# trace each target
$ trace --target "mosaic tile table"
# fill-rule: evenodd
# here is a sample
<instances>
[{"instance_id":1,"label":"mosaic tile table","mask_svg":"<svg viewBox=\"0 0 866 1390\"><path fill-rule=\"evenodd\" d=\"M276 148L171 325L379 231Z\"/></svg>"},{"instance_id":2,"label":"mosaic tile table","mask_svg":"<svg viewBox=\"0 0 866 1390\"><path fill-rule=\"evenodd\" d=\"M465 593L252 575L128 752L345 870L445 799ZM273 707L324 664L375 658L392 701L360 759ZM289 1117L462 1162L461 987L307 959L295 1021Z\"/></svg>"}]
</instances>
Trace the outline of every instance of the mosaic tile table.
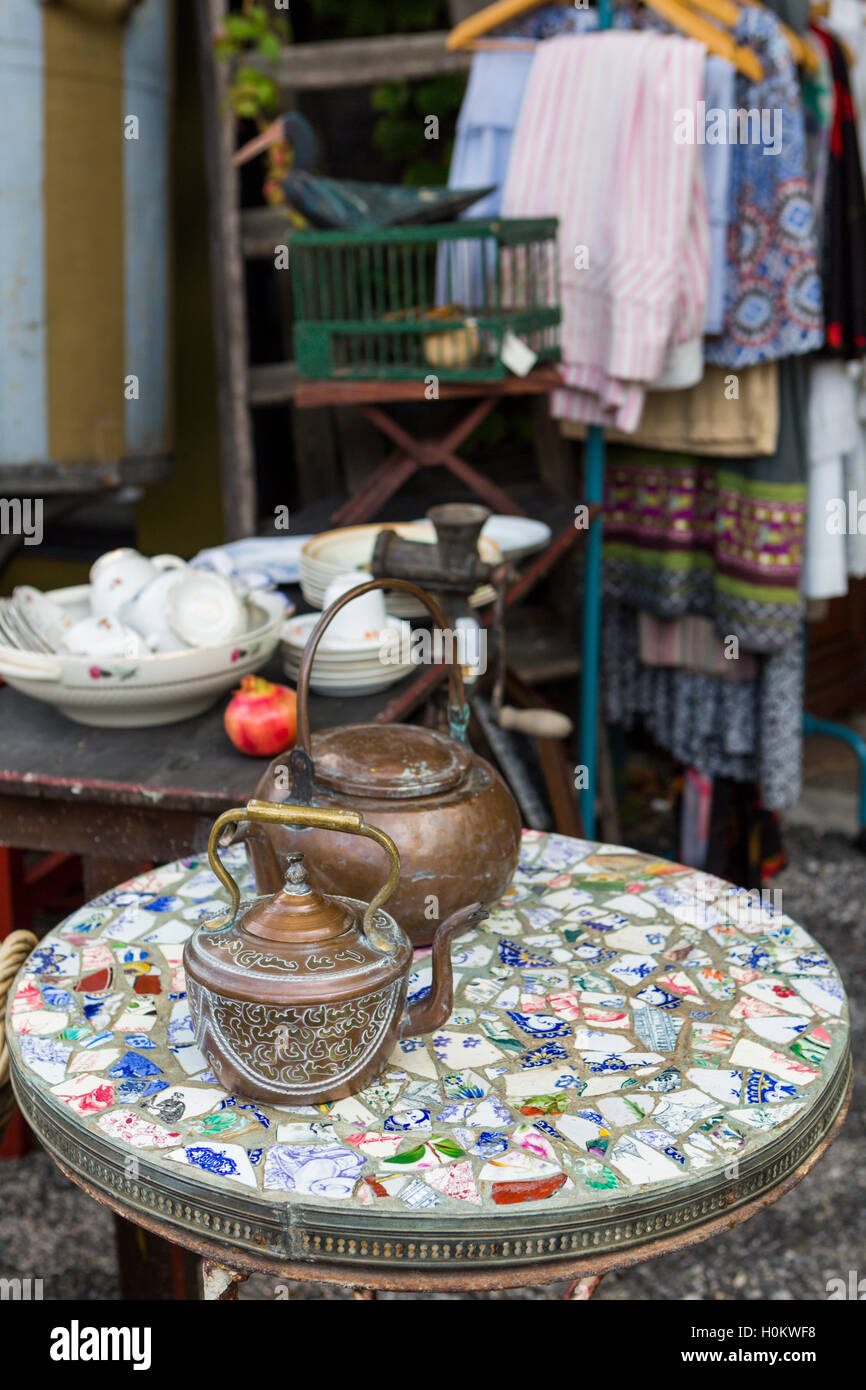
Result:
<instances>
[{"instance_id":1,"label":"mosaic tile table","mask_svg":"<svg viewBox=\"0 0 866 1390\"><path fill-rule=\"evenodd\" d=\"M184 942L197 922L224 906L205 859L186 859L137 878L91 902L47 936L26 962L11 994L9 1039L14 1087L26 1116L65 1174L122 1215L242 1275L253 1270L370 1288L440 1289L499 1288L601 1272L702 1238L747 1216L791 1187L812 1165L844 1119L851 1069L845 995L837 971L814 940L788 917L748 900L722 881L624 849L527 831L513 886L488 922L454 944L455 1007L445 1029L399 1045L379 1082L353 1098L326 1107L285 1109L258 1105L222 1090L194 1042L181 963ZM247 896L253 882L240 849L226 855ZM431 970L421 954L410 983L410 998L428 988Z\"/></svg>"}]
</instances>

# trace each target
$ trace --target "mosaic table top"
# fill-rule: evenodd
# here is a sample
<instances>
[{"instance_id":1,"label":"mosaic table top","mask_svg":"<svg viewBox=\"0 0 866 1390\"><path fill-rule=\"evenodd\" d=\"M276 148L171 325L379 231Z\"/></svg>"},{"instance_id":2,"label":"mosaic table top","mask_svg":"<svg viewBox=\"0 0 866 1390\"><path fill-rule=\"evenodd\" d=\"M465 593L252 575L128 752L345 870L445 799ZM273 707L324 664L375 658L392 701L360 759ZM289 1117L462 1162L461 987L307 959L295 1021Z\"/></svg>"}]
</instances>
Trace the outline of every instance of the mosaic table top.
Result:
<instances>
[{"instance_id":1,"label":"mosaic table top","mask_svg":"<svg viewBox=\"0 0 866 1390\"><path fill-rule=\"evenodd\" d=\"M132 880L76 912L40 942L20 973L11 995L9 1041L16 1092L35 1130L68 1170L130 1211L274 1259L536 1262L632 1245L662 1233L687 1229L779 1185L826 1136L844 1100L850 1069L846 999L837 970L809 934L768 902L756 902L715 878L620 847L525 831L521 860L510 890L486 922L454 943L455 1005L447 1025L430 1036L400 1042L378 1082L351 1099L317 1107L271 1107L223 1090L194 1041L182 967L183 944L197 923L225 906L205 858L188 858ZM225 854L246 897L255 891L242 847ZM410 1001L430 987L430 961L419 951L409 986Z\"/></svg>"}]
</instances>

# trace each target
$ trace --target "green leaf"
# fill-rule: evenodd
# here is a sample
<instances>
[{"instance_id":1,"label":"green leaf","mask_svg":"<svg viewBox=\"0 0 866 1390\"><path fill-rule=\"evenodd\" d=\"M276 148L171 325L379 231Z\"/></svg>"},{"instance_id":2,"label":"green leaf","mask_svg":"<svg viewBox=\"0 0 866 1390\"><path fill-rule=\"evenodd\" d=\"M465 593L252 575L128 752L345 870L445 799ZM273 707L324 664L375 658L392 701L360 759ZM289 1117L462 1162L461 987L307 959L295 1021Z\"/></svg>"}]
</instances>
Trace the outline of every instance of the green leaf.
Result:
<instances>
[{"instance_id":1,"label":"green leaf","mask_svg":"<svg viewBox=\"0 0 866 1390\"><path fill-rule=\"evenodd\" d=\"M395 1155L382 1161L387 1164L411 1164L417 1162L423 1157L426 1147L422 1144L411 1149Z\"/></svg>"},{"instance_id":2,"label":"green leaf","mask_svg":"<svg viewBox=\"0 0 866 1390\"><path fill-rule=\"evenodd\" d=\"M261 38L258 45L259 51L263 57L276 62L280 56L282 48L280 39L275 33L265 33Z\"/></svg>"},{"instance_id":3,"label":"green leaf","mask_svg":"<svg viewBox=\"0 0 866 1390\"><path fill-rule=\"evenodd\" d=\"M227 14L222 22L225 30L233 39L245 41L251 40L256 37L257 30L255 24L251 23L245 14L240 13L236 14Z\"/></svg>"},{"instance_id":4,"label":"green leaf","mask_svg":"<svg viewBox=\"0 0 866 1390\"><path fill-rule=\"evenodd\" d=\"M455 1141L446 1138L444 1139L437 1138L432 1140L432 1143L437 1152L444 1156L457 1159L464 1156L465 1152Z\"/></svg>"}]
</instances>

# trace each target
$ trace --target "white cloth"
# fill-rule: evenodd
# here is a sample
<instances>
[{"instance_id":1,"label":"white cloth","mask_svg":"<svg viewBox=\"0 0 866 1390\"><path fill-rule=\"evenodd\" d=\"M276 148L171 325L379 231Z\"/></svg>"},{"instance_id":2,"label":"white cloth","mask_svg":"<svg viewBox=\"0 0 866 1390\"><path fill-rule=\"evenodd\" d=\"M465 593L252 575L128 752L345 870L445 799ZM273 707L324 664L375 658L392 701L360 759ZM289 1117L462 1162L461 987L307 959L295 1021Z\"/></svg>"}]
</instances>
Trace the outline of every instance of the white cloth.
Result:
<instances>
[{"instance_id":1,"label":"white cloth","mask_svg":"<svg viewBox=\"0 0 866 1390\"><path fill-rule=\"evenodd\" d=\"M809 366L809 401L807 439L808 463L808 495L801 588L806 599L825 599L844 595L847 591L847 536L829 524L832 515L842 504L847 510L849 461L858 456L861 448L861 430L857 408L857 384L844 362L833 360L814 360ZM849 528L857 523L857 515L848 518Z\"/></svg>"},{"instance_id":2,"label":"white cloth","mask_svg":"<svg viewBox=\"0 0 866 1390\"><path fill-rule=\"evenodd\" d=\"M849 80L856 120L861 158L866 157L866 53L866 26L861 0L831 0L830 14L826 22L831 31L848 45L857 60L849 70ZM859 382L858 414L860 423L856 448L844 455L844 497L853 492L857 499L866 499L866 374L858 365L848 364L848 371L856 375ZM846 544L847 570L850 577L866 578L866 534L861 534L857 528L859 517L850 518Z\"/></svg>"},{"instance_id":3,"label":"white cloth","mask_svg":"<svg viewBox=\"0 0 866 1390\"><path fill-rule=\"evenodd\" d=\"M213 571L243 583L248 589L266 589L274 586L301 582L301 550L311 535L250 537L200 551L190 562L192 566Z\"/></svg>"},{"instance_id":4,"label":"white cloth","mask_svg":"<svg viewBox=\"0 0 866 1390\"><path fill-rule=\"evenodd\" d=\"M537 50L517 125L503 198L503 216L558 216L564 381L569 389L552 394L552 415L633 431L639 422L647 384L660 378L669 348L695 339L704 328L709 278L709 225L703 162L698 144L676 142L676 111L695 111L703 92L704 47L693 40L650 32L613 32L550 39Z\"/></svg>"}]
</instances>

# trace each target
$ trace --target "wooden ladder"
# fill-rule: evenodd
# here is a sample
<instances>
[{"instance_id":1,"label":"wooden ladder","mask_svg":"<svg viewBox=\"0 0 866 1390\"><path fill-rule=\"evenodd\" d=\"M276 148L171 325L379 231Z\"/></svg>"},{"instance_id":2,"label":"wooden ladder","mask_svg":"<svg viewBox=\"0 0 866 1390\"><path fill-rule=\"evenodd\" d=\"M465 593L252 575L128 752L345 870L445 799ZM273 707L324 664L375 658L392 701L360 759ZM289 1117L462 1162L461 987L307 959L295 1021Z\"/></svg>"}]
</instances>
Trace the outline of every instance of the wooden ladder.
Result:
<instances>
[{"instance_id":1,"label":"wooden ladder","mask_svg":"<svg viewBox=\"0 0 866 1390\"><path fill-rule=\"evenodd\" d=\"M227 105L225 71L213 53L213 36L228 8L227 0L196 0L207 187L210 216L210 248L221 448L220 471L225 535L228 540L256 534L258 517L252 412L262 407L293 404L295 385L294 365L290 360L251 368L244 264L253 258L273 259L277 247L286 242L287 222L282 210L266 208L241 211L238 175L230 163L236 147L236 122ZM468 71L471 55L446 51L446 32L436 32L287 45L271 70L278 83L284 108L291 106L294 94L399 80L414 80L442 73ZM301 428L294 427L296 469L303 502L317 483L320 496L323 468L335 490L340 491L329 414L323 410L304 410ZM448 0L453 23L480 6L470 0ZM290 320L290 287L286 283L283 297L286 336ZM338 427L344 433L347 427L343 420Z\"/></svg>"}]
</instances>

